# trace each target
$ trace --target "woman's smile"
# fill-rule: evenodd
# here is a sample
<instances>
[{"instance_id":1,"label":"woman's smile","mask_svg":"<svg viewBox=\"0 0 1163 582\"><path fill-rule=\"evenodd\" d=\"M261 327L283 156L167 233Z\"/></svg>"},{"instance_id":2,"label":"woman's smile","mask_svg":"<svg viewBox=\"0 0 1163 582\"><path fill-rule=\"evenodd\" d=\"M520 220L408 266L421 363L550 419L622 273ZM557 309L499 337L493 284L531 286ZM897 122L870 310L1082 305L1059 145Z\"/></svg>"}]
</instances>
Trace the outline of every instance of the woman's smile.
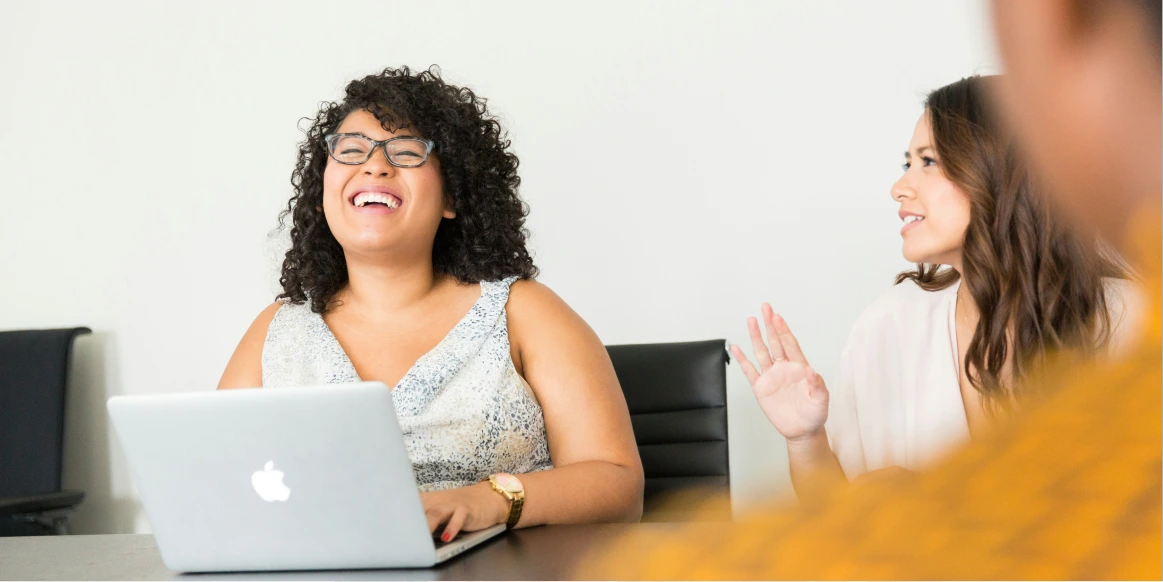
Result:
<instances>
[{"instance_id":1,"label":"woman's smile","mask_svg":"<svg viewBox=\"0 0 1163 582\"><path fill-rule=\"evenodd\" d=\"M385 215L395 213L403 204L403 198L397 190L386 186L374 185L366 185L355 189L345 197L350 205L357 213L372 215Z\"/></svg>"},{"instance_id":2,"label":"woman's smile","mask_svg":"<svg viewBox=\"0 0 1163 582\"><path fill-rule=\"evenodd\" d=\"M903 236L907 232L911 230L923 221L925 217L918 214L901 210L899 215L904 223L899 233Z\"/></svg>"}]
</instances>

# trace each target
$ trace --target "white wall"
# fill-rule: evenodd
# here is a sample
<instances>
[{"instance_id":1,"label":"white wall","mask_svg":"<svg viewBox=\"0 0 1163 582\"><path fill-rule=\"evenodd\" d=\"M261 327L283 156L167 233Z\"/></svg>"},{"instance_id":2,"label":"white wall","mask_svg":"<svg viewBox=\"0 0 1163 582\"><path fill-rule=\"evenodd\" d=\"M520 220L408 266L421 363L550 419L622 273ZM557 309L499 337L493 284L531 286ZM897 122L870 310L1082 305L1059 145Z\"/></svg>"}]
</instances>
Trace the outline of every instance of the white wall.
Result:
<instances>
[{"instance_id":1,"label":"white wall","mask_svg":"<svg viewBox=\"0 0 1163 582\"><path fill-rule=\"evenodd\" d=\"M120 532L147 529L102 405L109 395L212 390L237 340L258 311L274 298L281 241L267 238L287 197L300 117L314 115L318 101L338 98L346 81L389 65L442 65L447 78L486 95L509 129L519 157L535 257L549 285L589 321L606 343L656 342L719 338L746 343L745 321L765 299L785 314L815 366L830 378L851 322L905 264L899 255L898 220L888 194L926 91L975 72L996 72L985 8L969 1L627 2L172 2L52 3L0 0L0 329L87 325L97 332L79 343L68 415L65 485L90 492L74 523L80 532ZM743 376L734 364L729 371L732 477L739 507L788 489L784 445L754 404ZM619 164L591 163L590 154L615 142L625 155ZM727 163L701 164L700 152L727 147L733 152ZM230 150L242 135L259 146Z\"/></svg>"}]
</instances>

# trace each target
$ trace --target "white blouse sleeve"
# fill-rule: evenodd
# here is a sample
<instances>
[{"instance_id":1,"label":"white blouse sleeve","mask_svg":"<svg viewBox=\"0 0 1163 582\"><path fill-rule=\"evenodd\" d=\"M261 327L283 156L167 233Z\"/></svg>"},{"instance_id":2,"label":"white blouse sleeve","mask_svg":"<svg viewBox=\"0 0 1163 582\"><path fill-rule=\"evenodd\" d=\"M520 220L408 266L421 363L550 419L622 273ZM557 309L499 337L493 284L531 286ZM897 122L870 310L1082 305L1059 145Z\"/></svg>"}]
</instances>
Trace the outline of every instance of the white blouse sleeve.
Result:
<instances>
[{"instance_id":1,"label":"white blouse sleeve","mask_svg":"<svg viewBox=\"0 0 1163 582\"><path fill-rule=\"evenodd\" d=\"M829 415L825 425L830 446L849 480L866 472L866 466L856 404L856 378L860 373L858 368L863 340L857 337L859 333L859 326L854 326L842 353L839 369L835 382L829 388Z\"/></svg>"}]
</instances>

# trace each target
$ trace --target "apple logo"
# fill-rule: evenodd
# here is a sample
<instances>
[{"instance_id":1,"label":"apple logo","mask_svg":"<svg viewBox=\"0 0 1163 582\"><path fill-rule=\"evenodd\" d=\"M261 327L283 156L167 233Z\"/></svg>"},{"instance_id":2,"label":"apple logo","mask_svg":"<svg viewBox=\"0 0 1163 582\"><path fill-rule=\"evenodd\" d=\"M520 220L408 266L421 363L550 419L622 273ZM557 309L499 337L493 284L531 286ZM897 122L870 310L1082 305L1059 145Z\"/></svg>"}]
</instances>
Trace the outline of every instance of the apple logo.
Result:
<instances>
[{"instance_id":1,"label":"apple logo","mask_svg":"<svg viewBox=\"0 0 1163 582\"><path fill-rule=\"evenodd\" d=\"M265 465L263 470L254 472L251 479L252 484L255 490L264 501L271 502L277 501L281 502L285 501L289 498L291 491L283 482L284 475L283 471L275 470L273 461L268 461Z\"/></svg>"}]
</instances>

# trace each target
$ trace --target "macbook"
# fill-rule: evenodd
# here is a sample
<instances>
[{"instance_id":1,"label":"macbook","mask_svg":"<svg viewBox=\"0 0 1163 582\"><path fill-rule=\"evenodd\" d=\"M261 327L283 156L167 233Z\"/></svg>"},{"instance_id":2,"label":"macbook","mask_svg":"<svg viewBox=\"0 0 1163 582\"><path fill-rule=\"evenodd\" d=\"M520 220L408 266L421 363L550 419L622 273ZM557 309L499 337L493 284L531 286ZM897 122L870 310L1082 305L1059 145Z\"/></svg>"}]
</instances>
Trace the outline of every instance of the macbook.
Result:
<instances>
[{"instance_id":1,"label":"macbook","mask_svg":"<svg viewBox=\"0 0 1163 582\"><path fill-rule=\"evenodd\" d=\"M504 525L460 535L449 544L441 544L430 534L388 387L380 382L293 388L246 389L167 395L120 396L110 399L107 406L165 565L171 569L184 572L430 567L504 531Z\"/></svg>"}]
</instances>

